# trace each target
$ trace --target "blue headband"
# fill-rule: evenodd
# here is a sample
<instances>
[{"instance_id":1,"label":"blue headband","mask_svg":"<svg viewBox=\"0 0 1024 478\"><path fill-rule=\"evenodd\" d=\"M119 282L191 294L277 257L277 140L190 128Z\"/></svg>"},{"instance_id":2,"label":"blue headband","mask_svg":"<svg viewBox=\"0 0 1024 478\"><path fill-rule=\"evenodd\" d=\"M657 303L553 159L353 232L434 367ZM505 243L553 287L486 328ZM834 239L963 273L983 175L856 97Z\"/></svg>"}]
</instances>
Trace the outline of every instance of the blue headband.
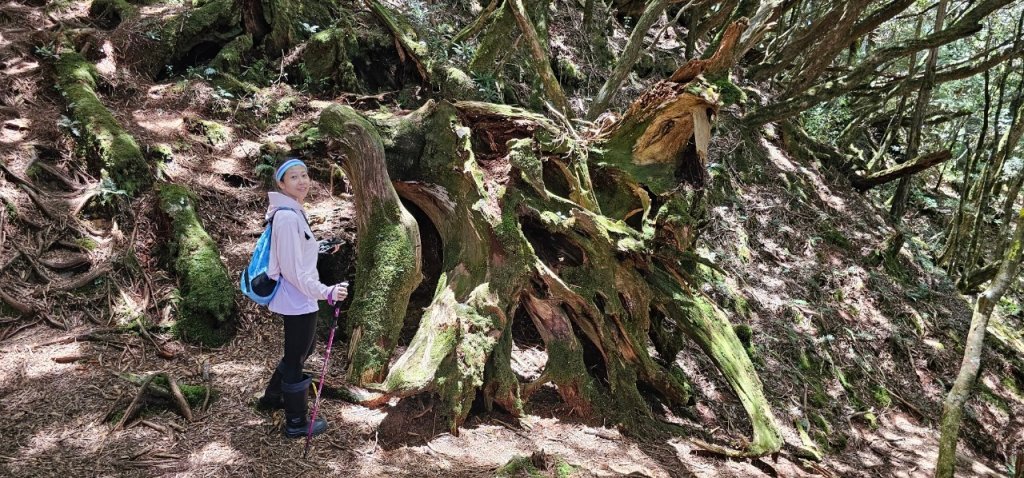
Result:
<instances>
[{"instance_id":1,"label":"blue headband","mask_svg":"<svg viewBox=\"0 0 1024 478\"><path fill-rule=\"evenodd\" d=\"M280 182L282 179L286 170L292 167L297 165L302 166L305 168L306 166L304 162L296 158L292 158L287 161L278 168L275 174L276 180Z\"/></svg>"}]
</instances>

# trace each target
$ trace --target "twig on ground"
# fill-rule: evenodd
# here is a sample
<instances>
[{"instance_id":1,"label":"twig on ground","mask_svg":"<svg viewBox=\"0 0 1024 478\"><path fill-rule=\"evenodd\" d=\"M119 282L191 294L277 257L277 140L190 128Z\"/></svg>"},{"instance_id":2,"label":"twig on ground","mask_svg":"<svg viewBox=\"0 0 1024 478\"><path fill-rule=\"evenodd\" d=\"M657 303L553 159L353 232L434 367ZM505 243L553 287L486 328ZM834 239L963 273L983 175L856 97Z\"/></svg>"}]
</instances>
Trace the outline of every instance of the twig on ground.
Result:
<instances>
[{"instance_id":1,"label":"twig on ground","mask_svg":"<svg viewBox=\"0 0 1024 478\"><path fill-rule=\"evenodd\" d=\"M163 376L167 379L170 391L183 415L187 421L193 421L193 416L192 411L187 401L184 397L175 379L169 373L164 373Z\"/></svg>"},{"instance_id":2,"label":"twig on ground","mask_svg":"<svg viewBox=\"0 0 1024 478\"><path fill-rule=\"evenodd\" d=\"M138 392L135 397L126 409L124 414L118 424L114 427L112 431L118 431L123 429L126 423L135 412L146 393L147 388L151 382L156 376L156 374L151 374L142 383Z\"/></svg>"},{"instance_id":3,"label":"twig on ground","mask_svg":"<svg viewBox=\"0 0 1024 478\"><path fill-rule=\"evenodd\" d=\"M170 431L165 427L149 420L143 419L139 423L161 433L166 434Z\"/></svg>"}]
</instances>

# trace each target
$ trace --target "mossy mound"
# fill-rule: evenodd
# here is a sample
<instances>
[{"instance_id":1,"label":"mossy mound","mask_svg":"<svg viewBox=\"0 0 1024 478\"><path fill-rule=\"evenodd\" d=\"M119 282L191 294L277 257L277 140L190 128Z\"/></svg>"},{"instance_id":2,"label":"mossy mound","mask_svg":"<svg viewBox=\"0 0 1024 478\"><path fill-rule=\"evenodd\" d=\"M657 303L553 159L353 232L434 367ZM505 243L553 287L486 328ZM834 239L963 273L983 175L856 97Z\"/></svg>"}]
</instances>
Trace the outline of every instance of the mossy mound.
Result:
<instances>
[{"instance_id":1,"label":"mossy mound","mask_svg":"<svg viewBox=\"0 0 1024 478\"><path fill-rule=\"evenodd\" d=\"M301 80L314 90L324 90L339 89L343 91L358 91L359 87L350 57L358 50L356 37L346 18L334 27L318 32L311 37L305 49L300 67Z\"/></svg>"}]
</instances>

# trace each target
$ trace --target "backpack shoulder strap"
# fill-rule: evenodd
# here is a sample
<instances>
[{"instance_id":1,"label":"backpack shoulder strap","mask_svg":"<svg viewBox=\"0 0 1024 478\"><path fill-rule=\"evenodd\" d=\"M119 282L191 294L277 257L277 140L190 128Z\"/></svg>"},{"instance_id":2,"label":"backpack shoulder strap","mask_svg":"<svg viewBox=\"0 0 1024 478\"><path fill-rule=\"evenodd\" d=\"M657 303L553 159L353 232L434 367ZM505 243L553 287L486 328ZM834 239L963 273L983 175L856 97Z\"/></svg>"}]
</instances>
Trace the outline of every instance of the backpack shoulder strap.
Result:
<instances>
[{"instance_id":1,"label":"backpack shoulder strap","mask_svg":"<svg viewBox=\"0 0 1024 478\"><path fill-rule=\"evenodd\" d=\"M305 214L293 208L283 207L279 207L273 211L270 218L264 221L264 227L272 224L274 218L279 211L284 210L288 210L294 212L298 216L302 217L303 221L308 225L308 220L305 215Z\"/></svg>"}]
</instances>

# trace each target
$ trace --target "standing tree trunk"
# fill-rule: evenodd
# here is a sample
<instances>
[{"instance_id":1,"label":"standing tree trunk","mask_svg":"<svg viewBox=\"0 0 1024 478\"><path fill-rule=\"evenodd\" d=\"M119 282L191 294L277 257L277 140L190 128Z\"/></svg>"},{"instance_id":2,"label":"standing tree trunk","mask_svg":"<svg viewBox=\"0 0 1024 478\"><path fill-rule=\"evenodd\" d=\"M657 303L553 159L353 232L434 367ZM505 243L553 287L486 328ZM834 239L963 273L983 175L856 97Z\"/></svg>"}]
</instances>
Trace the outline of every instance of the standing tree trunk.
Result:
<instances>
[{"instance_id":1,"label":"standing tree trunk","mask_svg":"<svg viewBox=\"0 0 1024 478\"><path fill-rule=\"evenodd\" d=\"M975 304L961 367L956 379L945 400L940 425L939 455L937 460L935 476L941 478L948 478L953 476L955 468L957 439L963 410L979 371L986 330L993 309L1012 282L1016 280L1024 246L1024 208L1018 214L1016 231L997 275L988 289L979 296Z\"/></svg>"},{"instance_id":2,"label":"standing tree trunk","mask_svg":"<svg viewBox=\"0 0 1024 478\"><path fill-rule=\"evenodd\" d=\"M938 46L929 50L924 73L924 83L919 91L912 120L904 162L917 156L920 147L923 123L930 102L932 89L934 85L935 71L937 62ZM890 214L896 224L901 223L905 212L910 190L912 175L901 178L893 197L890 210ZM935 21L932 33L936 33L942 30L945 17L948 0L940 0L937 9Z\"/></svg>"},{"instance_id":3,"label":"standing tree trunk","mask_svg":"<svg viewBox=\"0 0 1024 478\"><path fill-rule=\"evenodd\" d=\"M641 16L634 27L623 53L611 74L602 86L586 114L586 119L593 120L599 115L606 110L607 106L632 69L640 54L646 34L649 29L662 14L669 3L669 0L650 0Z\"/></svg>"}]
</instances>

